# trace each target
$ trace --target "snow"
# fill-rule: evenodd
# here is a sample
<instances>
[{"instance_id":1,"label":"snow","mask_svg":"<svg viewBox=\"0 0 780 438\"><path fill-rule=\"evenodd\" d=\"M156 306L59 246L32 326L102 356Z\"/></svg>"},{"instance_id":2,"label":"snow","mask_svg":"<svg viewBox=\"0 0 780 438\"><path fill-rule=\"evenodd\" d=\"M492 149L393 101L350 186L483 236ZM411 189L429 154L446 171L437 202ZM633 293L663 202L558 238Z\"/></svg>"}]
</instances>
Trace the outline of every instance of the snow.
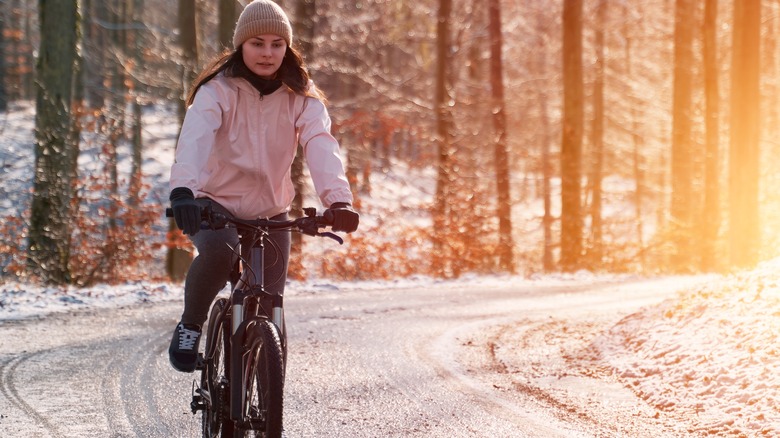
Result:
<instances>
[{"instance_id":1,"label":"snow","mask_svg":"<svg viewBox=\"0 0 780 438\"><path fill-rule=\"evenodd\" d=\"M780 436L780 348L777 337L780 324L780 260L772 260L762 264L752 271L719 278L682 293L677 297L628 316L593 342L593 346L603 360L610 365L623 383L660 410L674 411L696 419L700 425L696 432L722 435Z\"/></svg>"},{"instance_id":2,"label":"snow","mask_svg":"<svg viewBox=\"0 0 780 438\"><path fill-rule=\"evenodd\" d=\"M154 282L139 282L116 285L97 285L92 287L80 288L73 286L46 286L27 284L16 282L6 282L0 285L0 320L20 320L32 318L42 318L48 314L70 312L89 309L120 307L142 303L176 301L183 301L183 288L181 283ZM585 281L592 282L598 277L586 272L573 274L561 274L523 278L516 276L466 276L453 280L444 280L421 276L385 281L336 281L321 279L302 281L289 280L285 290L285 296L305 295L325 292L344 291L409 289L427 286L440 288L461 287L489 288L509 284L559 285ZM220 293L228 294L227 288Z\"/></svg>"},{"instance_id":3,"label":"snow","mask_svg":"<svg viewBox=\"0 0 780 438\"><path fill-rule=\"evenodd\" d=\"M698 418L699 432L722 435L780 436L780 348L777 337L780 326L780 263L779 259L766 262L752 271L717 277L696 288L682 291L677 297L630 315L594 340L592 348L599 358L612 369L620 381L656 408ZM133 305L137 303L182 300L182 284L143 282L85 288L39 286L5 280L0 286L0 321L43 317L48 314L79 310ZM0 115L0 165L0 215L19 215L28 201L31 183L33 111L29 104L16 106L13 110ZM293 295L328 291L421 287L427 285L446 287L451 284L489 287L511 282L543 285L592 281L595 276L587 271L568 275L498 276L472 276L446 281L423 277L383 281L352 282L317 279L290 282L287 293ZM150 148L144 170L154 182L150 198L160 203L168 197L165 183L175 141L175 116L172 111L147 114L144 135ZM430 175L419 169L411 179L380 172L375 199L395 210L403 210L414 195L424 200L430 197Z\"/></svg>"}]
</instances>

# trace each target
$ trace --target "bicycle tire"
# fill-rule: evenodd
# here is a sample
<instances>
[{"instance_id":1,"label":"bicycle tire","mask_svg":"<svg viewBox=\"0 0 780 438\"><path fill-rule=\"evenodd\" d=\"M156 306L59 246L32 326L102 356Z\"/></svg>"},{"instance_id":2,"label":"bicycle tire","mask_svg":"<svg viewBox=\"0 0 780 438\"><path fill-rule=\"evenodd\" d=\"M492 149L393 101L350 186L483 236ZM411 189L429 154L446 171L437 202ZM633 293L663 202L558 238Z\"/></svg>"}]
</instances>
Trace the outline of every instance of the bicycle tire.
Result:
<instances>
[{"instance_id":1,"label":"bicycle tire","mask_svg":"<svg viewBox=\"0 0 780 438\"><path fill-rule=\"evenodd\" d=\"M210 400L202 414L202 429L204 438L233 437L234 431L233 423L229 417L229 398L227 394L227 387L230 356L229 318L225 317L225 309L228 305L228 301L221 297L213 305L209 316L205 359L201 377L201 387L208 389Z\"/></svg>"},{"instance_id":2,"label":"bicycle tire","mask_svg":"<svg viewBox=\"0 0 780 438\"><path fill-rule=\"evenodd\" d=\"M262 430L251 430L255 427L250 427L248 431L236 431L233 438L242 438L249 436L268 438L278 438L282 436L283 426L284 383L285 375L283 353L278 330L271 321L262 318L251 331L249 344L251 348L245 368L245 378L246 386L244 392L246 424L262 424Z\"/></svg>"}]
</instances>

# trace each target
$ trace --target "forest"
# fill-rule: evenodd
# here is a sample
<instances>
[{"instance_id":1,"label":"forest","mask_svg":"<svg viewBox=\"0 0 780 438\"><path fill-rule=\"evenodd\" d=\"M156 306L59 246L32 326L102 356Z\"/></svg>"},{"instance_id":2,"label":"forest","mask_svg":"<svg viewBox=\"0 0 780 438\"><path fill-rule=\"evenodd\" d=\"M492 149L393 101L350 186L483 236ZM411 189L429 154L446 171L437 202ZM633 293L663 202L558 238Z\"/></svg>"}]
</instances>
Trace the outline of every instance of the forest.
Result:
<instances>
[{"instance_id":1,"label":"forest","mask_svg":"<svg viewBox=\"0 0 780 438\"><path fill-rule=\"evenodd\" d=\"M727 272L779 256L780 194L775 190L780 148L780 3L767 0L479 0L278 0L294 22L293 43L301 51L315 84L326 93L335 136L340 143L358 209L365 214L425 217L424 221L401 221L404 239L394 239L377 229L361 228L349 242L350 266L323 266L323 275L360 278L424 275L451 279L469 273L603 272L658 273ZM184 99L196 74L230 46L234 23L246 0L4 0L0 5L0 114L5 116L26 101L35 107L34 168L29 168L31 195L0 220L0 279L27 278L55 284L86 284L144 278L153 264L165 264L168 278L180 278L193 254L189 243L156 210L133 207L158 201L149 198L143 164L148 152L142 133L145 113L167 107L183 118ZM372 181L378 175L411 170L430 170L433 196L422 211L372 211ZM78 165L79 152L98 146L101 172L87 172ZM305 168L297 159L292 176L300 192L292 211L303 208ZM125 178L116 164L125 157L134 164Z\"/></svg>"}]
</instances>

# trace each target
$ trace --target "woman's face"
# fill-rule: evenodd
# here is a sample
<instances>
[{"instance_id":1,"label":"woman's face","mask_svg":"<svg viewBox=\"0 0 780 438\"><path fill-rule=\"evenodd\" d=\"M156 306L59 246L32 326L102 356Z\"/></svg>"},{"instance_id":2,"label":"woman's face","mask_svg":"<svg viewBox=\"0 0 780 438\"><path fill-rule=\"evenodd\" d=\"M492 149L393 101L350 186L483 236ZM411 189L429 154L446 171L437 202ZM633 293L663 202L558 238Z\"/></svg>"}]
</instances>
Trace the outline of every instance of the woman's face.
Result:
<instances>
[{"instance_id":1,"label":"woman's face","mask_svg":"<svg viewBox=\"0 0 780 438\"><path fill-rule=\"evenodd\" d=\"M272 79L277 71L280 67L287 47L285 40L280 36L273 34L264 34L250 38L242 44L242 54L244 62L251 71L261 77L268 79Z\"/></svg>"}]
</instances>

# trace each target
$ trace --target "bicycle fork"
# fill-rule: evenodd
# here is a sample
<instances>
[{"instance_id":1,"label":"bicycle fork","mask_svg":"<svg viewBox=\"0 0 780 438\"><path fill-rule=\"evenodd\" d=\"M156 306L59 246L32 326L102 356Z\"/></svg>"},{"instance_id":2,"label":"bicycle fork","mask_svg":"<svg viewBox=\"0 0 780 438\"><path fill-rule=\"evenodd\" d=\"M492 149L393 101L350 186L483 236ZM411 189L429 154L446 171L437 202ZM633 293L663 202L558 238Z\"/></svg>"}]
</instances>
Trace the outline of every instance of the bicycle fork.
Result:
<instances>
[{"instance_id":1,"label":"bicycle fork","mask_svg":"<svg viewBox=\"0 0 780 438\"><path fill-rule=\"evenodd\" d=\"M243 287L236 288L231 295L232 318L231 322L230 407L230 418L243 428L246 419L245 392L248 390L246 381L250 376L245 375L246 364L252 351L251 338L246 334L256 323L259 319L254 317L262 307L262 298L267 295L263 287L264 267L264 237L258 245L252 246L249 251L249 269L242 272L239 282ZM283 296L273 294L271 304L271 312L268 316L276 326L281 336L283 332L284 323L283 306Z\"/></svg>"},{"instance_id":2,"label":"bicycle fork","mask_svg":"<svg viewBox=\"0 0 780 438\"><path fill-rule=\"evenodd\" d=\"M265 260L264 262L265 236L256 245L250 248L249 253L249 271L245 270L243 271L237 284L243 285L242 291L249 290L255 290L258 286L260 290L254 295L263 296L265 293L264 286ZM232 304L233 308L232 333L236 333L245 317L244 307L247 294L235 294L239 290L234 290L234 298ZM273 295L272 310L268 315L279 331L281 336L283 333L284 322L283 307L283 296Z\"/></svg>"}]
</instances>

